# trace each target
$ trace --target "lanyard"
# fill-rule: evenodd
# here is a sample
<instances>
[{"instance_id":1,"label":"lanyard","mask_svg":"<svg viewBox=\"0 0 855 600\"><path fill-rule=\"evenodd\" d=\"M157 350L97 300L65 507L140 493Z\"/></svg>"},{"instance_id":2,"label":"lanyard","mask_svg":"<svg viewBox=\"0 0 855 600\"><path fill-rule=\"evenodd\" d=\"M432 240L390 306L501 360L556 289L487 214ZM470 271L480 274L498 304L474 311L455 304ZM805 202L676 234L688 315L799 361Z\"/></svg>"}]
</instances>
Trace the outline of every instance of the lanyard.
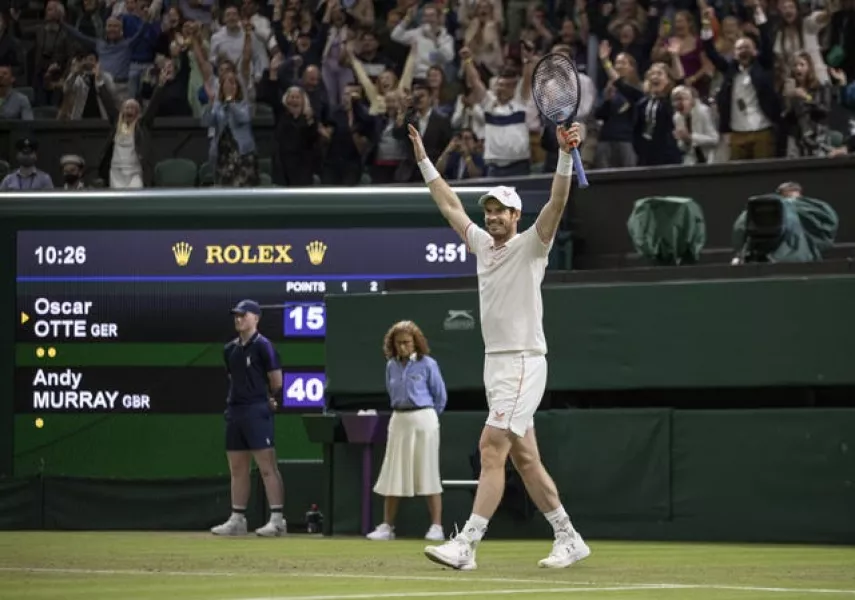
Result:
<instances>
[{"instance_id":1,"label":"lanyard","mask_svg":"<svg viewBox=\"0 0 855 600\"><path fill-rule=\"evenodd\" d=\"M22 190L27 189L28 190L32 190L34 185L36 174L35 172L30 176L26 178L29 183L27 188L24 187L23 183L24 179L18 171L17 176L19 184L19 189Z\"/></svg>"}]
</instances>

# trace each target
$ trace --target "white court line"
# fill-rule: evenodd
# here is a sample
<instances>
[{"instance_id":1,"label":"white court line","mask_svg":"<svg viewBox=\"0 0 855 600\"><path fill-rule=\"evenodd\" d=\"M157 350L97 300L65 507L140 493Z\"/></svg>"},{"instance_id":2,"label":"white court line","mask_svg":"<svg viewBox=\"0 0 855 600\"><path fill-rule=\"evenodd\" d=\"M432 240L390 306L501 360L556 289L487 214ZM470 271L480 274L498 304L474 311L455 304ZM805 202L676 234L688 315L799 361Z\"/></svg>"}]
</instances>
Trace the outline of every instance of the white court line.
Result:
<instances>
[{"instance_id":1,"label":"white court line","mask_svg":"<svg viewBox=\"0 0 855 600\"><path fill-rule=\"evenodd\" d=\"M463 573L455 580L455 572L451 572L446 576L412 576L365 574L295 572L291 573L255 571L236 572L218 571L168 571L121 569L110 570L105 569L16 567L0 567L0 572L17 572L92 575L124 575L135 576L139 575L205 577L251 577L256 576L343 579L361 579L436 582L448 582L461 581L499 584L506 583L535 583L543 585L561 584L565 586L578 586L567 590L580 591L597 591L621 589L629 590L644 589L696 589L767 592L774 593L798 593L855 595L855 589L799 588L729 585L721 584L634 583L611 584L607 587L589 587L602 585L602 582L577 582L537 579L495 578L481 578L469 577ZM319 599L328 597L281 597L256 600L303 600L307 598ZM515 593L520 590L492 590L488 593ZM334 596L343 600L350 598L357 600L365 596ZM559 589L563 591L566 588L542 588L541 592L548 593L550 589ZM448 595L452 592L430 592L435 595ZM411 597L404 594L397 594L389 597ZM372 595L367 598L379 598L384 596ZM457 595L464 592L453 592Z\"/></svg>"},{"instance_id":2,"label":"white court line","mask_svg":"<svg viewBox=\"0 0 855 600\"><path fill-rule=\"evenodd\" d=\"M476 590L433 592L408 592L371 594L367 593L355 594L263 597L243 599L239 600L367 600L389 598L457 597L483 595L519 595L573 593L579 592L632 591L656 589L680 589L684 586L673 586L665 584L658 585L622 586L607 587L585 588L574 587L570 588L544 588L501 590Z\"/></svg>"},{"instance_id":3,"label":"white court line","mask_svg":"<svg viewBox=\"0 0 855 600\"><path fill-rule=\"evenodd\" d=\"M452 573L446 576L416 576L394 575L302 572L278 572L256 571L233 572L223 571L169 571L122 569L45 568L33 567L0 567L0 572L23 572L53 574L66 574L120 576L141 576L148 575L182 577L251 577L260 575L271 577L295 577L387 580L437 582L454 582ZM498 578L470 577L466 576L465 581L472 582L501 584L506 583L517 583L551 585L558 583L562 585L589 586L599 585L595 582L560 581L528 578Z\"/></svg>"}]
</instances>

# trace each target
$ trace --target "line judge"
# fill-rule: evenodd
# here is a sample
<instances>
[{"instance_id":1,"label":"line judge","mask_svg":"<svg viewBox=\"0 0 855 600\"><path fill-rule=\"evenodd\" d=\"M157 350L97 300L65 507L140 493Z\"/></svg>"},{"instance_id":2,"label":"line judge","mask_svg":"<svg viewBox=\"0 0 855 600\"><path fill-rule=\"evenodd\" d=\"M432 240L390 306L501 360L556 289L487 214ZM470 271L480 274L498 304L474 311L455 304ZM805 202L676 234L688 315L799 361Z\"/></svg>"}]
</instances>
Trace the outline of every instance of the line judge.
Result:
<instances>
[{"instance_id":1,"label":"line judge","mask_svg":"<svg viewBox=\"0 0 855 600\"><path fill-rule=\"evenodd\" d=\"M447 403L447 392L438 364L429 354L430 350L426 339L419 327L413 321L400 321L392 326L384 336L383 349L387 359L386 372L386 384L393 412L388 428L388 440L381 471L373 491L384 497L384 521L366 538L376 541L386 541L395 539L394 525L401 497L425 496L432 522L424 538L430 541L443 541L444 535L441 519L441 497L442 489L439 468L440 430L438 415L442 413Z\"/></svg>"},{"instance_id":2,"label":"line judge","mask_svg":"<svg viewBox=\"0 0 855 600\"><path fill-rule=\"evenodd\" d=\"M226 536L245 535L247 531L246 509L250 495L250 461L255 460L262 477L271 513L269 522L255 531L258 536L277 537L286 533L286 523L283 516L284 485L278 468L274 444L274 415L283 384L280 358L272 342L257 330L262 308L254 300L241 300L231 311L238 336L224 347L224 358L229 380L229 391L225 413L226 427L226 449L231 479L232 513L226 522L211 529L212 534Z\"/></svg>"}]
</instances>

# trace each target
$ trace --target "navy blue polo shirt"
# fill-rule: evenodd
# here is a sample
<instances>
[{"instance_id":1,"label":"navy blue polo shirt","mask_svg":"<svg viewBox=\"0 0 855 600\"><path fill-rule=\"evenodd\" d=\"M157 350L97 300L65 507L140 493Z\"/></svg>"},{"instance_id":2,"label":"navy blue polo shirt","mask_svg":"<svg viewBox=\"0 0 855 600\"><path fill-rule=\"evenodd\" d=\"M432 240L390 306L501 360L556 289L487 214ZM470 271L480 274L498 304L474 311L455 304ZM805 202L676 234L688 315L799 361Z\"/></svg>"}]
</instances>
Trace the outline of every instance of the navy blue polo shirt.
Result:
<instances>
[{"instance_id":1,"label":"navy blue polo shirt","mask_svg":"<svg viewBox=\"0 0 855 600\"><path fill-rule=\"evenodd\" d=\"M268 372L281 369L280 358L274 346L268 338L256 332L245 345L242 345L239 337L229 342L224 349L224 358L227 371L230 376L230 384L227 402L230 406L237 405L267 404L269 396Z\"/></svg>"}]
</instances>

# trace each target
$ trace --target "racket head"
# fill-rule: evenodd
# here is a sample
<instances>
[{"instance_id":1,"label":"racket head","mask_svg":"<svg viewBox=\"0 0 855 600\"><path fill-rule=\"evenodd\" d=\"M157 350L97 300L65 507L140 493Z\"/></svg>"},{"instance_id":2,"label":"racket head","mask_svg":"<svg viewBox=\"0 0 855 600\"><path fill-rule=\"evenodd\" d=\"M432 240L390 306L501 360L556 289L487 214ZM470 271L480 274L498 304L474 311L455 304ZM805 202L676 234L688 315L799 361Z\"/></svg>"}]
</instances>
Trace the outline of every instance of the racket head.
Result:
<instances>
[{"instance_id":1,"label":"racket head","mask_svg":"<svg viewBox=\"0 0 855 600\"><path fill-rule=\"evenodd\" d=\"M540 58L533 71L531 89L532 97L541 115L558 126L565 126L570 124L576 116L580 103L581 88L579 75L575 62L566 55L558 53L550 53Z\"/></svg>"}]
</instances>

